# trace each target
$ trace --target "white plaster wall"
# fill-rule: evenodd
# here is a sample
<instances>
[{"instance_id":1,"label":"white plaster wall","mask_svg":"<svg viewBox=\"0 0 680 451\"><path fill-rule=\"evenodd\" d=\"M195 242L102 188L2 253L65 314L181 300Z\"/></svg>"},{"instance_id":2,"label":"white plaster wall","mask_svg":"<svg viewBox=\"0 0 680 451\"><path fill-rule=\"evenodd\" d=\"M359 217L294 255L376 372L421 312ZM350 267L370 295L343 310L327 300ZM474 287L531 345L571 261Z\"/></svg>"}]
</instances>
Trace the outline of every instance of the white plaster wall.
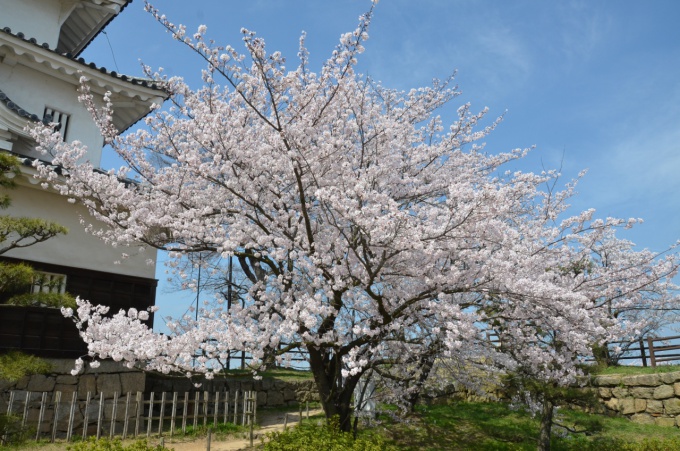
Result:
<instances>
[{"instance_id":1,"label":"white plaster wall","mask_svg":"<svg viewBox=\"0 0 680 451\"><path fill-rule=\"evenodd\" d=\"M66 198L54 193L44 190L38 185L25 185L22 180L19 188L9 192L12 199L12 206L0 213L15 216L37 217L57 222L70 230L66 236L60 236L24 249L16 249L5 254L5 256L86 269L147 278L155 278L155 267L156 251L150 248L142 252L137 248L114 248L95 237L85 232L78 219L82 216L89 222L93 221L84 207L66 202ZM126 259L121 258L122 251L132 256ZM153 259L153 264L147 264L147 259ZM114 263L120 260L120 264Z\"/></svg>"},{"instance_id":2,"label":"white plaster wall","mask_svg":"<svg viewBox=\"0 0 680 451\"><path fill-rule=\"evenodd\" d=\"M53 48L57 46L61 24L67 16L75 2L68 0L0 0L0 27L10 27L14 34L21 32L28 38L35 38L39 44L46 42Z\"/></svg>"},{"instance_id":3,"label":"white plaster wall","mask_svg":"<svg viewBox=\"0 0 680 451\"><path fill-rule=\"evenodd\" d=\"M77 87L71 83L42 73L20 64L12 65L0 64L0 86L13 102L30 113L42 117L45 105L71 115L66 138L69 142L77 139L88 147L88 153L84 159L89 161L96 167L100 166L103 139L89 112L78 101ZM29 156L48 159L44 156L34 154Z\"/></svg>"}]
</instances>

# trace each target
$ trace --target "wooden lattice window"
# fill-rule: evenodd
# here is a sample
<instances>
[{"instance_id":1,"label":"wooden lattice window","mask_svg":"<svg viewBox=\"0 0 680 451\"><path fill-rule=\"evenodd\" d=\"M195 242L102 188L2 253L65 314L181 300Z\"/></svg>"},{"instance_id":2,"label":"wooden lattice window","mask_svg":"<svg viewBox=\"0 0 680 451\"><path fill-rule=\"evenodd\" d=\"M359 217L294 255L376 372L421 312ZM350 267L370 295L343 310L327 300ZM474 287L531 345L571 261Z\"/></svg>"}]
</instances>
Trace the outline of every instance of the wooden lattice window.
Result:
<instances>
[{"instance_id":1,"label":"wooden lattice window","mask_svg":"<svg viewBox=\"0 0 680 451\"><path fill-rule=\"evenodd\" d=\"M60 274L36 271L31 290L31 293L54 293L63 294L66 290L66 275Z\"/></svg>"},{"instance_id":2,"label":"wooden lattice window","mask_svg":"<svg viewBox=\"0 0 680 451\"><path fill-rule=\"evenodd\" d=\"M58 110L51 107L45 106L43 118L47 120L51 123L56 123L58 124L56 128L60 133L62 137L62 139L66 140L67 131L70 119L70 115L64 112Z\"/></svg>"}]
</instances>

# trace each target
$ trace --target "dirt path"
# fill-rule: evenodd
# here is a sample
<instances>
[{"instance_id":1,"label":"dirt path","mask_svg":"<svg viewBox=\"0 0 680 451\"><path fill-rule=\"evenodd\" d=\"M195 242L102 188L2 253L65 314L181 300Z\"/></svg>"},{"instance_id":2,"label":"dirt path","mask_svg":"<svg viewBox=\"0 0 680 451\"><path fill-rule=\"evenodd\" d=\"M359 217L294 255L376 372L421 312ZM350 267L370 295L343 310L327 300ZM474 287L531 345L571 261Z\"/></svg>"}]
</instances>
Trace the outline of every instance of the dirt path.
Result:
<instances>
[{"instance_id":1,"label":"dirt path","mask_svg":"<svg viewBox=\"0 0 680 451\"><path fill-rule=\"evenodd\" d=\"M265 410L259 420L260 427L255 429L253 442L255 447L261 443L260 437L265 436L268 432L279 431L284 429L285 418L286 412L281 412L267 413ZM231 438L224 440L217 440L213 439L211 442L210 451L232 451L249 449L250 443L249 439L237 438ZM169 448L174 448L175 451L203 451L207 449L207 438L202 438L191 441L180 441L180 439L165 440L165 446ZM287 412L288 420L287 424L289 427L295 425L299 422L299 412ZM323 411L321 409L308 411L310 416L321 414ZM303 417L306 417L306 412L303 412Z\"/></svg>"}]
</instances>

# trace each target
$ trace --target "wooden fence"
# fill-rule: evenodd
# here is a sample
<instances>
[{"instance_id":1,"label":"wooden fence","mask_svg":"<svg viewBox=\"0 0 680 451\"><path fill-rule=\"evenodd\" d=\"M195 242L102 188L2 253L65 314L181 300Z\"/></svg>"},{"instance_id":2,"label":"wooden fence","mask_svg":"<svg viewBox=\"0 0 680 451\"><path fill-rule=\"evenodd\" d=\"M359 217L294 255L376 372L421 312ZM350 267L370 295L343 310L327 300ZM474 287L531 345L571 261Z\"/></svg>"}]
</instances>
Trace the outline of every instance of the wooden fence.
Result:
<instances>
[{"instance_id":1,"label":"wooden fence","mask_svg":"<svg viewBox=\"0 0 680 451\"><path fill-rule=\"evenodd\" d=\"M656 367L658 363L676 362L680 361L680 353L674 351L680 351L680 336L668 336L666 337L651 337L641 338L633 342L622 342L610 343L610 351L613 357L612 360L619 364L626 361L641 362L642 366L647 367L647 366ZM619 346L624 350L618 355L613 352L611 348Z\"/></svg>"},{"instance_id":2,"label":"wooden fence","mask_svg":"<svg viewBox=\"0 0 680 451\"><path fill-rule=\"evenodd\" d=\"M22 428L35 428L35 440L64 438L69 441L79 434L85 440L88 436L109 437L119 436L123 439L129 437L174 435L180 431L185 434L187 427L206 426L223 422L243 425L254 424L257 419L257 396L255 391L238 391L232 392L198 392L128 393L121 395L116 392L107 394L102 392L95 396L89 391L84 400L78 398L77 392L44 392L10 391L7 414L20 419ZM2 437L3 445L9 437Z\"/></svg>"},{"instance_id":3,"label":"wooden fence","mask_svg":"<svg viewBox=\"0 0 680 451\"><path fill-rule=\"evenodd\" d=\"M616 362L625 361L640 361L645 368L646 366L656 367L658 363L676 362L680 361L680 341L680 336L669 336L665 337L645 337L633 342L618 342L609 344L610 353L612 348L617 346L624 347L624 351L619 355L615 355L614 359ZM486 331L486 338L493 346L501 346L501 341L498 335L492 331Z\"/></svg>"}]
</instances>

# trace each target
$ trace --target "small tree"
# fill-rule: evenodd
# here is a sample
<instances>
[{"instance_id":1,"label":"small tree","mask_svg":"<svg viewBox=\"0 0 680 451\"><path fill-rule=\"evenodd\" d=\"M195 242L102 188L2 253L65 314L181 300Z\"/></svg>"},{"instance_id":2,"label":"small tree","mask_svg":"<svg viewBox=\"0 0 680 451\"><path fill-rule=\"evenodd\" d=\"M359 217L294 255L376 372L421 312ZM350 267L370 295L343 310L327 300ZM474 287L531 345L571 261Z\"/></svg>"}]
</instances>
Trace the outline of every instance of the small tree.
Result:
<instances>
[{"instance_id":1,"label":"small tree","mask_svg":"<svg viewBox=\"0 0 680 451\"><path fill-rule=\"evenodd\" d=\"M288 71L280 52L266 53L264 41L249 30L242 31L247 55L206 42L204 25L192 36L148 7L173 36L205 59L204 87L195 91L178 78L155 77L171 95L172 106L146 118L147 129L121 138L110 122L112 106L106 95L104 108L97 108L84 79L81 98L98 122L106 141L128 165L117 171L99 173L81 159L85 151L79 143L65 143L48 129L35 127L32 134L70 175L61 180L46 165L38 171L65 195L79 199L104 226L92 232L118 246L137 246L140 241L171 253L175 257L206 251L237 259L250 282L242 304L228 309L218 301L195 317L169 324L174 335L156 335L139 320L147 315L133 310L107 316L108 308L81 301L75 319L93 355L144 364L149 370L199 372L213 378L231 349L241 349L262 360L273 350L281 362L289 349L305 348L326 417L339 416L341 430L350 430L352 394L362 375L369 370L396 377L389 388L394 398L410 396L422 386L415 366L427 367L433 350L460 361L470 357L480 361L503 354L476 344L485 338L479 323L493 324L526 352L523 360L539 375L547 371L563 384L579 373L573 355L590 355L592 344L618 335L616 323L594 292L605 292L616 279L614 270L601 268L603 286L591 280L583 288L558 270L578 260L591 249L578 243L603 237L627 223L619 220L595 221L590 210L558 222L574 189L570 184L563 192L547 192L541 187L557 178L558 173L505 173L504 165L525 155L522 149L496 155L483 154L480 142L498 124L495 120L482 127L486 112L474 113L466 104L447 125L437 112L458 95L451 78L408 92L393 91L355 72L357 57L362 52L373 10L362 17L356 30L346 34L318 73L311 71L302 36L297 67ZM548 324L558 337L570 337L565 347L532 346ZM643 288L649 282L631 272ZM555 357L565 364L548 367Z\"/></svg>"},{"instance_id":2,"label":"small tree","mask_svg":"<svg viewBox=\"0 0 680 451\"><path fill-rule=\"evenodd\" d=\"M44 305L56 307L64 305L75 306L75 299L68 294L56 293L28 293L29 288L35 283L39 283L40 276L29 264L0 262L0 295L5 303L17 305ZM17 217L6 215L0 215L0 255L13 249L29 247L45 241L58 235L68 233L66 228L53 222L37 218ZM0 187L6 190L16 188L15 177L20 174L20 162L15 156L5 153L0 153ZM0 209L7 209L11 204L11 199L8 193L3 193L0 197Z\"/></svg>"}]
</instances>

